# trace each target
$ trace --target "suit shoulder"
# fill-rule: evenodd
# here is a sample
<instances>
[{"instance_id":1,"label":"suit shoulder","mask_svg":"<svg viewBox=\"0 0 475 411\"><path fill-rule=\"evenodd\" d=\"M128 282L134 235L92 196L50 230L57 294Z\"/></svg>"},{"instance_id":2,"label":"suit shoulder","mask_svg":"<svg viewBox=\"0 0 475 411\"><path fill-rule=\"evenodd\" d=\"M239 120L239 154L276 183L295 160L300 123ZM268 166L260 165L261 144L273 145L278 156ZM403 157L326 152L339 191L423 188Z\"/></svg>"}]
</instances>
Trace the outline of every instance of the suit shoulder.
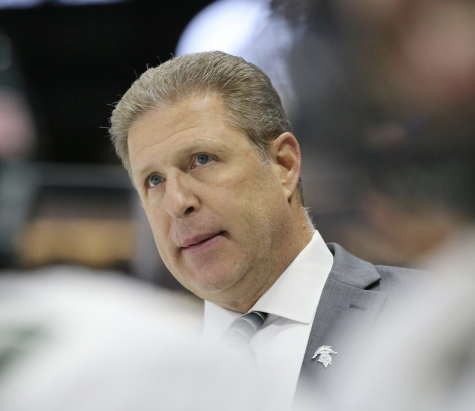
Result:
<instances>
[{"instance_id":1,"label":"suit shoulder","mask_svg":"<svg viewBox=\"0 0 475 411\"><path fill-rule=\"evenodd\" d=\"M351 254L338 244L331 243L327 245L334 257L334 263L329 278L359 288L373 290L390 291L394 288L412 284L418 282L418 279L425 277L424 271L413 269L382 265L375 265L359 258Z\"/></svg>"}]
</instances>

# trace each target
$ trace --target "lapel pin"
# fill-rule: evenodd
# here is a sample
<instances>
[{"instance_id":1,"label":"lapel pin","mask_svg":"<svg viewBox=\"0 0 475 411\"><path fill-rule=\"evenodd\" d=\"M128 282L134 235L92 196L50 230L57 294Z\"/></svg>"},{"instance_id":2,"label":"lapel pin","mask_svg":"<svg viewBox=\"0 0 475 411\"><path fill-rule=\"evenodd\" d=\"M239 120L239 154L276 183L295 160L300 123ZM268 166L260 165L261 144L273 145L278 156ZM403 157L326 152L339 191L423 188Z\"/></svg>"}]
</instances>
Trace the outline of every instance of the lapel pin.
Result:
<instances>
[{"instance_id":1,"label":"lapel pin","mask_svg":"<svg viewBox=\"0 0 475 411\"><path fill-rule=\"evenodd\" d=\"M319 357L317 361L323 363L326 369L328 367L327 366L332 364L332 358L330 354L338 354L338 352L334 351L332 347L333 346L328 346L324 345L324 346L319 347L316 351L312 359L315 359L318 355Z\"/></svg>"}]
</instances>

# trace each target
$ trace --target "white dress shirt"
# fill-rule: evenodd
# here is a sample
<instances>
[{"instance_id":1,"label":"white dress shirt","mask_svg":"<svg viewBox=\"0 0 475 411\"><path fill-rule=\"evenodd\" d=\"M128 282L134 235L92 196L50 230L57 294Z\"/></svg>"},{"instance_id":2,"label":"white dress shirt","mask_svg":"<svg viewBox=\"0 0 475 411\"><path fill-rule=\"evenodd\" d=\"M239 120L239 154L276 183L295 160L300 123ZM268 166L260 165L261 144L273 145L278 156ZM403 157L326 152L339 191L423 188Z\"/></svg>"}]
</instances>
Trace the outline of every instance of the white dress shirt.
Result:
<instances>
[{"instance_id":1,"label":"white dress shirt","mask_svg":"<svg viewBox=\"0 0 475 411\"><path fill-rule=\"evenodd\" d=\"M313 238L277 280L255 304L249 311L262 311L269 314L261 330L253 337L251 344L256 356L259 373L264 384L273 387L276 403L289 407L292 403L304 355L313 321L323 288L333 264L333 256L327 247L319 233L315 231ZM203 338L210 343L218 343L233 321L242 314L218 306L206 300L205 305Z\"/></svg>"}]
</instances>

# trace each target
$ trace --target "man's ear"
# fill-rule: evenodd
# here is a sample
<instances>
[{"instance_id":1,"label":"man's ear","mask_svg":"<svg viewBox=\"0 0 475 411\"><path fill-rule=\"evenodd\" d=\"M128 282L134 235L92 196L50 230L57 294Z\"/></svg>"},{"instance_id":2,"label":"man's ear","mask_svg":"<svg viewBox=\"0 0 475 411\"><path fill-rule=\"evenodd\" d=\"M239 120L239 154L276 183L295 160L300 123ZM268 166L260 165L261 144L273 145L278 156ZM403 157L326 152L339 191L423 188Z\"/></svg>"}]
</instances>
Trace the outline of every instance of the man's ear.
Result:
<instances>
[{"instance_id":1,"label":"man's ear","mask_svg":"<svg viewBox=\"0 0 475 411\"><path fill-rule=\"evenodd\" d=\"M291 198L293 194L297 195L297 188L301 171L301 151L297 140L290 132L285 132L272 141L270 148L270 154L273 161L275 170L280 180L286 196L287 200Z\"/></svg>"}]
</instances>

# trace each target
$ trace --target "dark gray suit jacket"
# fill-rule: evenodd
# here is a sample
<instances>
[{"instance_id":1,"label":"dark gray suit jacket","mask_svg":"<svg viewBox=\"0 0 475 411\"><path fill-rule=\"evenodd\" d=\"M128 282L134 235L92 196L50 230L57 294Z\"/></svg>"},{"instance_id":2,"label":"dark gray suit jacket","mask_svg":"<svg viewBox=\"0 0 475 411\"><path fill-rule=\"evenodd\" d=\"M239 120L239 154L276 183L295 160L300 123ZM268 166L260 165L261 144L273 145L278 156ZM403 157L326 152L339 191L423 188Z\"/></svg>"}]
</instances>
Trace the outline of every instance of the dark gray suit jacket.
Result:
<instances>
[{"instance_id":1,"label":"dark gray suit jacket","mask_svg":"<svg viewBox=\"0 0 475 411\"><path fill-rule=\"evenodd\" d=\"M420 276L419 271L401 268L382 266L376 266L352 255L337 244L327 244L334 257L334 263L322 293L304 357L300 375L298 391L312 389L312 387L324 388L325 383L338 373L339 368L350 360L363 345L387 300L401 295L416 282ZM325 368L318 358L312 359L316 350L323 345L331 345L338 354L332 355L332 364Z\"/></svg>"}]
</instances>

